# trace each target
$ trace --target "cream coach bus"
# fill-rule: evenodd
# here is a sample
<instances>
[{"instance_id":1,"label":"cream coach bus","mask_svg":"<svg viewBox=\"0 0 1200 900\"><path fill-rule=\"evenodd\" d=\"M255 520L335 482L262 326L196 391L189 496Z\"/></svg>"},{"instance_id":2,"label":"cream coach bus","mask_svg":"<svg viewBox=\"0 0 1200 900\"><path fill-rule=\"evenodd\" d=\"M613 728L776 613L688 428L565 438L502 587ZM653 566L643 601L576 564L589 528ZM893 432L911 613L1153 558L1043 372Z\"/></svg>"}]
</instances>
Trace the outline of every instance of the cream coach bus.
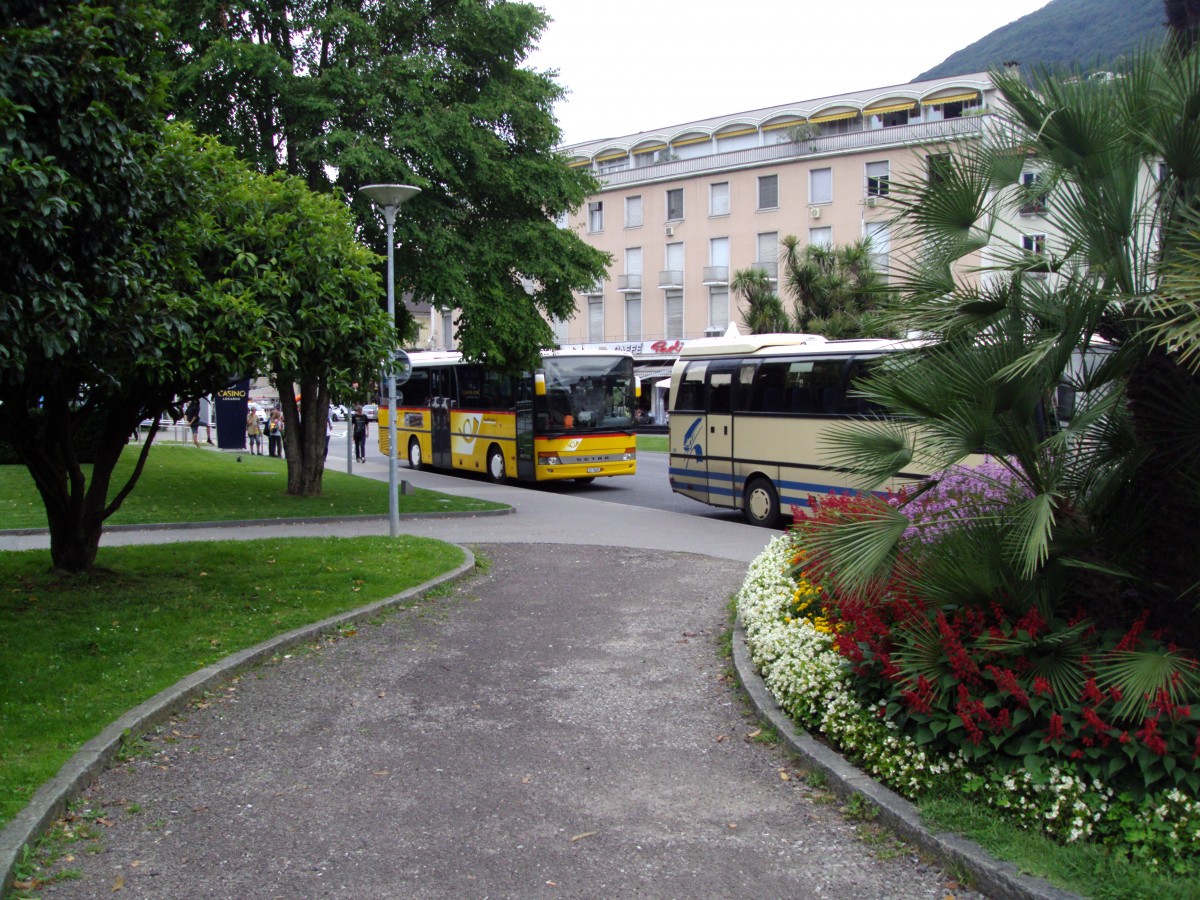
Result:
<instances>
[{"instance_id":1,"label":"cream coach bus","mask_svg":"<svg viewBox=\"0 0 1200 900\"><path fill-rule=\"evenodd\" d=\"M852 488L848 473L822 463L820 448L830 428L846 419L872 414L871 405L850 393L850 385L863 374L869 361L913 343L888 340L828 340L819 336L799 334L768 334L706 339L685 344L672 370L670 424L670 482L674 492L717 506L740 509L749 523L773 527L783 524L791 506L808 506L808 497ZM897 482L918 480L924 473L900 473Z\"/></svg>"}]
</instances>

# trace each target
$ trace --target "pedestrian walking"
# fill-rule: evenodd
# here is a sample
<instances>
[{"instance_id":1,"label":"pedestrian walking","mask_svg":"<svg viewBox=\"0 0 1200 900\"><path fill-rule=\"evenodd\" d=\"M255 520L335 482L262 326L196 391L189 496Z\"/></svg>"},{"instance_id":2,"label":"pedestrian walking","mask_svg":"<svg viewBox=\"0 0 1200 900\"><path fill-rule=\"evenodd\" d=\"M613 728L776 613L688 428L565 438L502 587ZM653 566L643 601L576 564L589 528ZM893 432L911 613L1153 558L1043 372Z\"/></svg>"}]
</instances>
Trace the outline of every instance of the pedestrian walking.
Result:
<instances>
[{"instance_id":1,"label":"pedestrian walking","mask_svg":"<svg viewBox=\"0 0 1200 900\"><path fill-rule=\"evenodd\" d=\"M366 462L365 450L370 421L363 411L363 405L357 404L354 412L350 417L356 461L362 463Z\"/></svg>"},{"instance_id":2,"label":"pedestrian walking","mask_svg":"<svg viewBox=\"0 0 1200 900\"><path fill-rule=\"evenodd\" d=\"M189 403L185 410L184 414L186 423L191 429L193 442L196 447L199 447L198 433L200 425L200 403L198 398Z\"/></svg>"}]
</instances>

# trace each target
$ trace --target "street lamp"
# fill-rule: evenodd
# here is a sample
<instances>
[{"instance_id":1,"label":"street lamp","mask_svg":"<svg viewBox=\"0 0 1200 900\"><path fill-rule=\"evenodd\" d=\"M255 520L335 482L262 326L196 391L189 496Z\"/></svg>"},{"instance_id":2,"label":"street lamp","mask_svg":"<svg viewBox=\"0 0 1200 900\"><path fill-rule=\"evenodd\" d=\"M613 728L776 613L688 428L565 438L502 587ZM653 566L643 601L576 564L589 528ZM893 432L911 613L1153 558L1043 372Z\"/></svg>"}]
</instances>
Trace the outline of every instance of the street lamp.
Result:
<instances>
[{"instance_id":1,"label":"street lamp","mask_svg":"<svg viewBox=\"0 0 1200 900\"><path fill-rule=\"evenodd\" d=\"M390 184L363 185L359 190L383 211L387 226L387 305L389 321L393 332L393 351L397 344L395 328L394 263L394 225L397 210L403 203L420 192L420 188L408 185ZM393 354L389 358L387 379L389 399L389 506L390 533L393 538L399 536L396 403L395 359Z\"/></svg>"}]
</instances>

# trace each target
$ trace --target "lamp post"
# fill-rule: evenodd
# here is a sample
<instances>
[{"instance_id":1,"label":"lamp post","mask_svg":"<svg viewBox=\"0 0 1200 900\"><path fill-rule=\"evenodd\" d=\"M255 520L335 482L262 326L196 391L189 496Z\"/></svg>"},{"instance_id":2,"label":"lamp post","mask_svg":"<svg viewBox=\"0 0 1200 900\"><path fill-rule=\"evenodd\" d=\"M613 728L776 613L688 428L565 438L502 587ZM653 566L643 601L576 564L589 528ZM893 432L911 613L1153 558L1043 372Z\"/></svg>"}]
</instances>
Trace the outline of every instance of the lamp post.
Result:
<instances>
[{"instance_id":1,"label":"lamp post","mask_svg":"<svg viewBox=\"0 0 1200 900\"><path fill-rule=\"evenodd\" d=\"M417 187L397 184L375 184L363 186L359 190L382 210L387 224L387 305L389 321L393 332L393 351L396 346L394 280L394 226L397 209L421 190ZM394 354L389 358L387 375L389 420L389 509L390 533L393 538L399 535L397 449L395 360Z\"/></svg>"}]
</instances>

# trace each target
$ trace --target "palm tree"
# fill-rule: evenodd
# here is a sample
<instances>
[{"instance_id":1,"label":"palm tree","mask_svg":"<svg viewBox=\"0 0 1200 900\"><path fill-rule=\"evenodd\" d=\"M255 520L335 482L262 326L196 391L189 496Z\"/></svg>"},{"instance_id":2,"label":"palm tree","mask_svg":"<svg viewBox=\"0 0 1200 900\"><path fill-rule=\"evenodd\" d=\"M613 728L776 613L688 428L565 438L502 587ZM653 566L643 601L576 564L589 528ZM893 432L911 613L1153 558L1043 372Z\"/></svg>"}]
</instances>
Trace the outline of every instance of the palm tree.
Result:
<instances>
[{"instance_id":1,"label":"palm tree","mask_svg":"<svg viewBox=\"0 0 1200 900\"><path fill-rule=\"evenodd\" d=\"M801 246L797 236L787 235L781 240L785 287L793 302L794 314L793 327L798 332L824 334L829 337L884 336L879 330L880 320L867 314L878 308L885 285L879 272L875 269L870 241L868 237L839 247L811 244Z\"/></svg>"},{"instance_id":2,"label":"palm tree","mask_svg":"<svg viewBox=\"0 0 1200 900\"><path fill-rule=\"evenodd\" d=\"M903 212L903 246L913 248L901 280L902 299L888 311L892 320L923 331L931 342L875 375L863 389L867 397L919 428L891 419L836 437L836 462L855 468L865 487L878 485L919 460L933 470L953 466L981 450L1005 466L1020 489L1005 510L962 530L945 549L954 559L907 572L919 594L937 604L997 604L1014 611L1037 607L1049 616L1082 607L1097 626L1127 627L1138 609L1147 609L1181 646L1200 647L1200 556L1195 551L1200 525L1200 382L1178 351L1196 342L1197 205L1200 189L1200 50L1188 54L1147 52L1137 56L1125 77L1108 83L1040 75L1029 85L1013 74L993 75L1008 112L989 138L954 153L933 180L911 179L891 192ZM815 539L846 590L877 582L899 563L904 508L819 532ZM1038 192L1048 193L1046 244L1025 240L1010 227L1031 199L1018 182L1031 164L1039 171ZM1071 391L1075 409L1055 407ZM1179 290L1165 298L1164 283ZM1159 672L1181 671L1169 662Z\"/></svg>"},{"instance_id":3,"label":"palm tree","mask_svg":"<svg viewBox=\"0 0 1200 900\"><path fill-rule=\"evenodd\" d=\"M753 334L785 332L790 331L790 322L779 297L772 289L767 273L759 268L737 270L729 285L734 291L741 294L747 305L743 320L746 327Z\"/></svg>"}]
</instances>

